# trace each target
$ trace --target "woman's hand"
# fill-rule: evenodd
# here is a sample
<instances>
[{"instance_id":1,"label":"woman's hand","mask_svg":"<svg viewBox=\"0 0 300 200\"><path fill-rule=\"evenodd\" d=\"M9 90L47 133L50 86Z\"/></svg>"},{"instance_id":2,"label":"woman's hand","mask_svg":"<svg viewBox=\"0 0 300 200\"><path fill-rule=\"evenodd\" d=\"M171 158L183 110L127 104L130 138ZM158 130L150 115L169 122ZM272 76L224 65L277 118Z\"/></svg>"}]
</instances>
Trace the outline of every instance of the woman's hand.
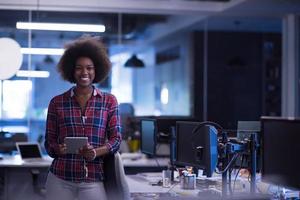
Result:
<instances>
[{"instance_id":1,"label":"woman's hand","mask_svg":"<svg viewBox=\"0 0 300 200\"><path fill-rule=\"evenodd\" d=\"M89 144L85 146L84 147L79 149L79 154L83 156L86 160L90 161L94 160L97 156L96 151L94 147L91 145Z\"/></svg>"},{"instance_id":2,"label":"woman's hand","mask_svg":"<svg viewBox=\"0 0 300 200\"><path fill-rule=\"evenodd\" d=\"M59 155L63 155L66 154L66 144L59 144L59 153L58 151Z\"/></svg>"}]
</instances>

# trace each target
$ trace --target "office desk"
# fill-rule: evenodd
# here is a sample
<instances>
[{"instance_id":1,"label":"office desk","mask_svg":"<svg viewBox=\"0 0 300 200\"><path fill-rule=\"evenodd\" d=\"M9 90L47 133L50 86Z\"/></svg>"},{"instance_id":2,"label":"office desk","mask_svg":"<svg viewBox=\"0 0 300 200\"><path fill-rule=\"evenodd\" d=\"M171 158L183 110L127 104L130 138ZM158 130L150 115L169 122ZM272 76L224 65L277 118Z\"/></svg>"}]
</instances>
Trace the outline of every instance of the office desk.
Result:
<instances>
[{"instance_id":1,"label":"office desk","mask_svg":"<svg viewBox=\"0 0 300 200\"><path fill-rule=\"evenodd\" d=\"M44 187L49 167L53 158L47 157L41 162L36 162L26 163L22 161L19 155L15 156L4 156L0 161L0 200L17 200L21 199L40 200L45 199L45 191ZM140 154L123 154L122 158L124 166L126 173L133 174L140 172L156 171L160 171L166 168L168 164L168 159L164 158L160 158L156 160L152 159L147 159L144 155Z\"/></svg>"},{"instance_id":2,"label":"office desk","mask_svg":"<svg viewBox=\"0 0 300 200\"><path fill-rule=\"evenodd\" d=\"M144 154L140 153L122 153L121 156L123 163L125 174L134 174L146 172L160 172L168 167L169 163L169 158L147 158Z\"/></svg>"},{"instance_id":3,"label":"office desk","mask_svg":"<svg viewBox=\"0 0 300 200\"><path fill-rule=\"evenodd\" d=\"M44 198L45 193L44 186L48 170L52 160L50 157L44 157L44 160L38 162L34 162L26 163L22 161L19 155L14 156L4 156L2 160L0 160L0 199L6 200L23 199L39 200Z\"/></svg>"},{"instance_id":4,"label":"office desk","mask_svg":"<svg viewBox=\"0 0 300 200\"><path fill-rule=\"evenodd\" d=\"M127 175L126 177L129 187L130 192L133 200L150 199L158 199L165 200L163 199L173 200L178 199L182 200L207 199L217 200L221 199L242 200L264 200L271 199L270 195L259 193L252 195L249 194L250 189L250 185L247 179L241 179L237 180L235 190L233 195L226 198L222 197L221 189L222 187L222 179L220 175L216 175L211 178L205 178L205 177L197 179L196 189L182 189L180 186L179 180L172 184L172 186L167 188L160 186L152 186L150 183L161 179L161 173L140 173L142 174L131 175Z\"/></svg>"},{"instance_id":5,"label":"office desk","mask_svg":"<svg viewBox=\"0 0 300 200\"><path fill-rule=\"evenodd\" d=\"M161 179L162 177L161 173L140 173L142 174L131 175L127 175L126 177L129 187L130 192L133 199L133 200L146 199L198 199L200 198L198 194L201 188L197 185L197 189L187 190L189 189L182 189L181 190L179 181L175 182L170 186L172 187L164 187L160 185L151 185L151 183L154 183Z\"/></svg>"}]
</instances>

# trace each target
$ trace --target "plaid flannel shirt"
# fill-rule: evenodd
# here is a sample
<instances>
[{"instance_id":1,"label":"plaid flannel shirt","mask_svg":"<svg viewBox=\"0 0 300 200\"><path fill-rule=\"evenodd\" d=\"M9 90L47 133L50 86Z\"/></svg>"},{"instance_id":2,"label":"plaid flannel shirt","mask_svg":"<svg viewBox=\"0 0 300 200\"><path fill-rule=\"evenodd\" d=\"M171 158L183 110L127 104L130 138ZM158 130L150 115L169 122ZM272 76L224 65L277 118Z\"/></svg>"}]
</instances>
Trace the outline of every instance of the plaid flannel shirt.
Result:
<instances>
[{"instance_id":1,"label":"plaid flannel shirt","mask_svg":"<svg viewBox=\"0 0 300 200\"><path fill-rule=\"evenodd\" d=\"M59 178L69 181L76 182L92 182L104 180L103 167L103 157L98 157L91 161L85 161L82 156L74 154L58 155L58 145L64 143L64 138L68 136L73 137L85 136L88 137L88 142L96 148L105 145L108 147L110 153L116 152L119 148L121 141L121 131L120 118L118 112L118 104L116 98L111 94L105 93L94 87L93 96L88 100L85 113L82 113L79 103L76 100L74 94L74 87L66 92L53 98L50 102L48 109L47 121L46 124L45 147L49 156L53 157L54 159L50 167L50 171ZM84 167L85 163L88 169L88 175L86 178Z\"/></svg>"}]
</instances>

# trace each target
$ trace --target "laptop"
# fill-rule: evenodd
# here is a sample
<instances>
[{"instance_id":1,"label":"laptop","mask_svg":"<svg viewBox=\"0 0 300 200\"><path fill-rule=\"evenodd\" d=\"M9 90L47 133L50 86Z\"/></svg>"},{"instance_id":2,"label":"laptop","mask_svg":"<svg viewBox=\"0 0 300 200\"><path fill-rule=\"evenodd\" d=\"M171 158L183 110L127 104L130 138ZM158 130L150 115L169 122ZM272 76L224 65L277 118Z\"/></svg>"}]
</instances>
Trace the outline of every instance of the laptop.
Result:
<instances>
[{"instance_id":1,"label":"laptop","mask_svg":"<svg viewBox=\"0 0 300 200\"><path fill-rule=\"evenodd\" d=\"M16 145L18 151L21 157L24 162L40 162L44 160L42 155L41 150L39 143L31 142L17 142Z\"/></svg>"}]
</instances>

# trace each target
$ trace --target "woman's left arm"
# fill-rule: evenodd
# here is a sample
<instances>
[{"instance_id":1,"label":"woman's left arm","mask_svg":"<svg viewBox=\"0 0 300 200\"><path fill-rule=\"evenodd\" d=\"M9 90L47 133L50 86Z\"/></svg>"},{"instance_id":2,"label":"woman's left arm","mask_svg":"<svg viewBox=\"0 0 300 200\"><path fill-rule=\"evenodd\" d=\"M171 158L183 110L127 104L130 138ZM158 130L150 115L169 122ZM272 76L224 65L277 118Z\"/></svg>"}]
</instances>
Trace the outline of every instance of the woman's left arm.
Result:
<instances>
[{"instance_id":1,"label":"woman's left arm","mask_svg":"<svg viewBox=\"0 0 300 200\"><path fill-rule=\"evenodd\" d=\"M107 139L108 139L106 144L100 147L95 149L96 151L96 155L98 156L102 156L109 153L113 154L114 153L119 150L122 138L121 135L121 126L119 113L119 109L117 100L115 96L111 95L109 100L111 106L109 110L108 117L108 124L106 132L107 134Z\"/></svg>"}]
</instances>

